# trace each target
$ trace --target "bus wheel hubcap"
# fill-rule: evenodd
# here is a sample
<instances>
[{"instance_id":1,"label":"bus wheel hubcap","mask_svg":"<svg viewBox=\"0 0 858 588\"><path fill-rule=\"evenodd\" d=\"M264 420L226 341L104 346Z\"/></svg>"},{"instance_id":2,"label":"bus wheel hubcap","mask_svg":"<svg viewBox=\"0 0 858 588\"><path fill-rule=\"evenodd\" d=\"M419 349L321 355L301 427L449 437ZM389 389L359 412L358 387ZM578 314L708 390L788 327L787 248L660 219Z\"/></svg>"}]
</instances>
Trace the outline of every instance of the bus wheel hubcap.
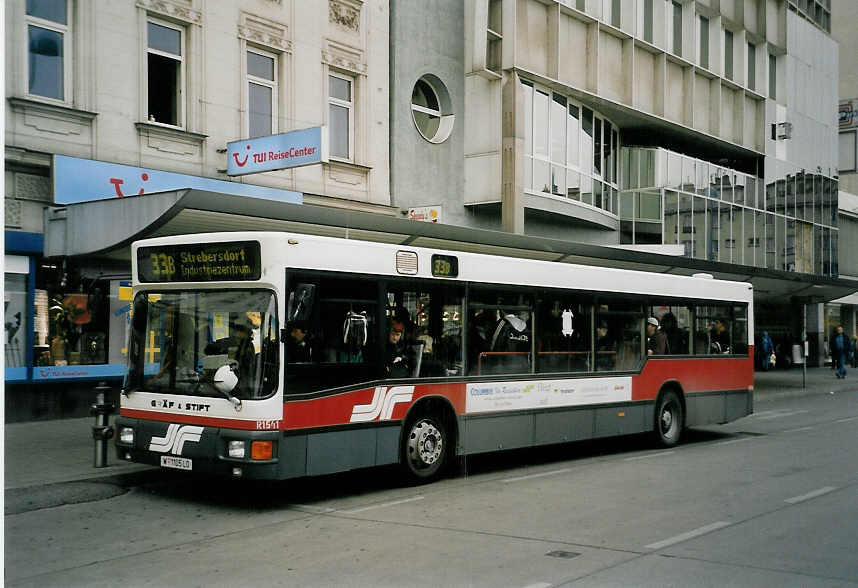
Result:
<instances>
[{"instance_id":1,"label":"bus wheel hubcap","mask_svg":"<svg viewBox=\"0 0 858 588\"><path fill-rule=\"evenodd\" d=\"M672 426L673 422L673 415L669 407L666 407L662 414L662 426L665 433L669 432Z\"/></svg>"},{"instance_id":2,"label":"bus wheel hubcap","mask_svg":"<svg viewBox=\"0 0 858 588\"><path fill-rule=\"evenodd\" d=\"M409 455L414 462L428 466L434 464L441 456L443 449L443 442L440 431L430 422L426 421L421 421L416 423L411 432L408 445Z\"/></svg>"}]
</instances>

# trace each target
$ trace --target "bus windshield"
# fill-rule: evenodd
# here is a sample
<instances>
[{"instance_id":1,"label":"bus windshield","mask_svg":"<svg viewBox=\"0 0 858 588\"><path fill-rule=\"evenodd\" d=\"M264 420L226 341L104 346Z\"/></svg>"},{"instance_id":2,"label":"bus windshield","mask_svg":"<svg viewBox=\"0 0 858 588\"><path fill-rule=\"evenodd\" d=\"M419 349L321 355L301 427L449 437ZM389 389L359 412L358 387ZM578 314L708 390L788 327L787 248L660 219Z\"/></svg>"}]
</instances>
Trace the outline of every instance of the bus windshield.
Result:
<instances>
[{"instance_id":1,"label":"bus windshield","mask_svg":"<svg viewBox=\"0 0 858 588\"><path fill-rule=\"evenodd\" d=\"M242 289L145 292L138 294L134 300L132 326L129 342L128 371L125 387L126 392L141 391L246 399L266 398L276 391L278 368L277 323L275 297L270 291Z\"/></svg>"}]
</instances>

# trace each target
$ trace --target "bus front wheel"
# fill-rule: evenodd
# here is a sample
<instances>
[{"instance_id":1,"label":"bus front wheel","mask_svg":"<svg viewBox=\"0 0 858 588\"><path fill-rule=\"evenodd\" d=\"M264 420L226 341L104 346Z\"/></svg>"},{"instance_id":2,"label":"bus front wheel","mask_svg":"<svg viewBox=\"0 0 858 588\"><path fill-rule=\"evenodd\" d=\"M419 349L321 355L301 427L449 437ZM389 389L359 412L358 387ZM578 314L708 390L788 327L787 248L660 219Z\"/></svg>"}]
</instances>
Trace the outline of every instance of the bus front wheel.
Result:
<instances>
[{"instance_id":1,"label":"bus front wheel","mask_svg":"<svg viewBox=\"0 0 858 588\"><path fill-rule=\"evenodd\" d=\"M449 451L447 431L442 420L436 416L423 414L411 419L406 426L402 450L402 461L406 472L412 480L419 482L427 482L436 478L442 471Z\"/></svg>"},{"instance_id":2,"label":"bus front wheel","mask_svg":"<svg viewBox=\"0 0 858 588\"><path fill-rule=\"evenodd\" d=\"M655 418L655 429L656 439L659 444L664 447L672 447L677 444L684 426L684 410L680 399L677 393L673 390L667 390L660 396L656 407Z\"/></svg>"}]
</instances>

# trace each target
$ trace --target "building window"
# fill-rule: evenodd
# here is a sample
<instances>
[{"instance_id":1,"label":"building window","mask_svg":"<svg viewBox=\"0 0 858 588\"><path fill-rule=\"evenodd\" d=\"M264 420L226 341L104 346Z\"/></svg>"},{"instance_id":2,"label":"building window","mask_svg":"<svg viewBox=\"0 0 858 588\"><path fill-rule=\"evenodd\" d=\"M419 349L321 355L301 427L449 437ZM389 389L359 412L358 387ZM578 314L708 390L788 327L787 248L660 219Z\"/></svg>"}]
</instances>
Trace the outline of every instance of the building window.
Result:
<instances>
[{"instance_id":1,"label":"building window","mask_svg":"<svg viewBox=\"0 0 858 588\"><path fill-rule=\"evenodd\" d=\"M653 12L654 14L653 0L644 0L643 19L643 32L644 40L650 43L653 43Z\"/></svg>"},{"instance_id":2,"label":"building window","mask_svg":"<svg viewBox=\"0 0 858 588\"><path fill-rule=\"evenodd\" d=\"M769 68L768 66L769 74L768 78L769 84L769 99L776 99L777 78L776 71L777 60L775 55L769 53L769 60L768 58Z\"/></svg>"},{"instance_id":3,"label":"building window","mask_svg":"<svg viewBox=\"0 0 858 588\"><path fill-rule=\"evenodd\" d=\"M752 90L755 90L756 86L756 82L755 67L756 63L755 50L755 46L751 43L747 43L747 87Z\"/></svg>"},{"instance_id":4,"label":"building window","mask_svg":"<svg viewBox=\"0 0 858 588\"><path fill-rule=\"evenodd\" d=\"M411 107L413 120L420 134L428 141L435 143L442 143L450 136L453 127L454 117L451 110L451 101L446 87L440 79L432 75L425 75L418 80L412 91Z\"/></svg>"},{"instance_id":5,"label":"building window","mask_svg":"<svg viewBox=\"0 0 858 588\"><path fill-rule=\"evenodd\" d=\"M840 133L838 138L839 144L839 171L844 172L854 172L858 167L856 164L856 139L858 135L855 131L846 132Z\"/></svg>"},{"instance_id":6,"label":"building window","mask_svg":"<svg viewBox=\"0 0 858 588\"><path fill-rule=\"evenodd\" d=\"M730 80L733 80L734 70L734 61L733 56L734 50L733 34L730 30L725 30L724 38L725 40L725 77Z\"/></svg>"},{"instance_id":7,"label":"building window","mask_svg":"<svg viewBox=\"0 0 858 588\"><path fill-rule=\"evenodd\" d=\"M148 120L154 122L175 126L182 126L184 113L183 104L185 70L184 51L184 30L174 25L150 20L147 25Z\"/></svg>"},{"instance_id":8,"label":"building window","mask_svg":"<svg viewBox=\"0 0 858 588\"><path fill-rule=\"evenodd\" d=\"M277 99L278 95L277 62L276 56L254 49L247 51L248 123L248 137L252 138L275 134L277 130Z\"/></svg>"},{"instance_id":9,"label":"building window","mask_svg":"<svg viewBox=\"0 0 858 588\"><path fill-rule=\"evenodd\" d=\"M674 1L672 2L673 14L673 36L672 34L673 45L672 49L674 54L678 56L682 56L682 5L678 2Z\"/></svg>"},{"instance_id":10,"label":"building window","mask_svg":"<svg viewBox=\"0 0 858 588\"><path fill-rule=\"evenodd\" d=\"M525 136L524 151L524 184L527 191L564 197L597 207L614 214L618 213L618 167L620 136L618 129L611 122L567 97L523 79Z\"/></svg>"},{"instance_id":11,"label":"building window","mask_svg":"<svg viewBox=\"0 0 858 588\"><path fill-rule=\"evenodd\" d=\"M612 0L611 5L611 16L610 21L611 25L619 29L621 25L621 0Z\"/></svg>"},{"instance_id":12,"label":"building window","mask_svg":"<svg viewBox=\"0 0 858 588\"><path fill-rule=\"evenodd\" d=\"M69 13L67 0L28 0L26 3L27 49L27 92L32 95L64 101L70 96L69 87L71 68L67 60L71 59L69 25Z\"/></svg>"},{"instance_id":13,"label":"building window","mask_svg":"<svg viewBox=\"0 0 858 588\"><path fill-rule=\"evenodd\" d=\"M329 140L330 156L349 160L353 159L353 80L343 75L337 74L329 74L329 118L328 122L330 141Z\"/></svg>"},{"instance_id":14,"label":"building window","mask_svg":"<svg viewBox=\"0 0 858 588\"><path fill-rule=\"evenodd\" d=\"M709 19L703 16L699 16L699 60L700 66L706 69L709 69Z\"/></svg>"},{"instance_id":15,"label":"building window","mask_svg":"<svg viewBox=\"0 0 858 588\"><path fill-rule=\"evenodd\" d=\"M490 0L488 7L487 40L486 47L486 68L495 73L500 74L501 67L502 39L502 0Z\"/></svg>"}]
</instances>

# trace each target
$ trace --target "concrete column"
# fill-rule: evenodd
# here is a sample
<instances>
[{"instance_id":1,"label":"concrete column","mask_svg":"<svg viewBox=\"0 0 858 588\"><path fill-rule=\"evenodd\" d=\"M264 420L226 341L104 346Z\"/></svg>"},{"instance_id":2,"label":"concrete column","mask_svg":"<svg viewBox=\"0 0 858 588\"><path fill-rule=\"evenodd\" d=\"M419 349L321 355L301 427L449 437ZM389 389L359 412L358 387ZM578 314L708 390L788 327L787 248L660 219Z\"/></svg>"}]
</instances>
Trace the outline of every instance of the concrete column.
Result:
<instances>
[{"instance_id":1,"label":"concrete column","mask_svg":"<svg viewBox=\"0 0 858 588\"><path fill-rule=\"evenodd\" d=\"M808 367L816 366L820 367L824 365L825 356L824 351L824 343L827 335L824 331L824 303L806 304L807 320L807 337L809 344L809 350Z\"/></svg>"},{"instance_id":2,"label":"concrete column","mask_svg":"<svg viewBox=\"0 0 858 588\"><path fill-rule=\"evenodd\" d=\"M524 234L524 133L523 92L518 76L514 71L504 75L502 95L502 186L501 221L503 231L520 234Z\"/></svg>"}]
</instances>

